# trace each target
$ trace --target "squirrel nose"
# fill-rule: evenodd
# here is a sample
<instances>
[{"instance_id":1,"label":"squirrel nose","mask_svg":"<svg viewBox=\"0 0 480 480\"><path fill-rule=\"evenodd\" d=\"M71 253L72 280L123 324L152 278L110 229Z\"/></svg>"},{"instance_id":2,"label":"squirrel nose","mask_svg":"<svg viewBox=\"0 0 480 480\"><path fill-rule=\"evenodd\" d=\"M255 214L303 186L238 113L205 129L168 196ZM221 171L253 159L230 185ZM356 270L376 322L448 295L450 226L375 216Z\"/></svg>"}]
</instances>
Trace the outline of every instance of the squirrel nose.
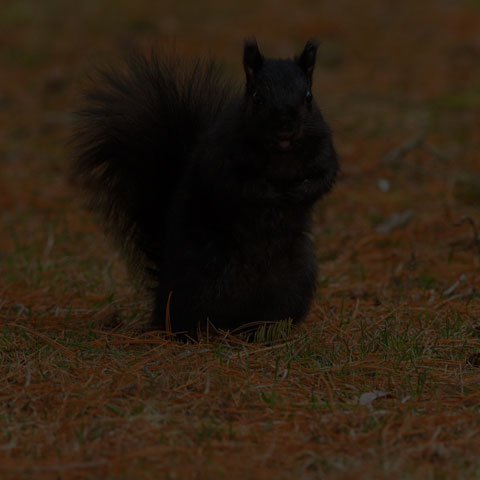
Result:
<instances>
[{"instance_id":1,"label":"squirrel nose","mask_svg":"<svg viewBox=\"0 0 480 480\"><path fill-rule=\"evenodd\" d=\"M294 134L293 131L282 131L278 133L277 137L281 140L291 140Z\"/></svg>"},{"instance_id":2,"label":"squirrel nose","mask_svg":"<svg viewBox=\"0 0 480 480\"><path fill-rule=\"evenodd\" d=\"M278 123L279 129L283 132L288 132L292 130L292 122L293 124L291 117L287 115L280 115L278 119Z\"/></svg>"},{"instance_id":3,"label":"squirrel nose","mask_svg":"<svg viewBox=\"0 0 480 480\"><path fill-rule=\"evenodd\" d=\"M293 125L294 117L291 106L286 106L282 108L279 108L275 114L277 120L277 124L280 131L285 132L289 132L293 130Z\"/></svg>"}]
</instances>

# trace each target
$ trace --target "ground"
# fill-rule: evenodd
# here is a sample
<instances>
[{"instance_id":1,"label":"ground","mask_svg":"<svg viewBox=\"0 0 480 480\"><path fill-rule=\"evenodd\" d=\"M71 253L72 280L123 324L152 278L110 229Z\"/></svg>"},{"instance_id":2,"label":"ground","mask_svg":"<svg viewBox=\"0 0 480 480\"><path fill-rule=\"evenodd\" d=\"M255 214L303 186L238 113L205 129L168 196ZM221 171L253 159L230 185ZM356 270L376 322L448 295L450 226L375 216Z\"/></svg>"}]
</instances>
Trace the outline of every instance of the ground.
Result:
<instances>
[{"instance_id":1,"label":"ground","mask_svg":"<svg viewBox=\"0 0 480 480\"><path fill-rule=\"evenodd\" d=\"M480 2L472 0L382 0L268 1L117 1L3 0L0 17L0 475L5 479L310 478L352 479L357 478L480 478L480 306L478 289L480 274ZM204 338L200 343L178 343L157 332L144 332L149 309L148 297L128 276L121 260L84 207L78 191L66 181L70 152L66 145L71 128L71 112L80 101L82 84L96 63L118 59L131 44L174 43L183 54L216 55L224 65L226 74L242 82L241 53L243 38L254 33L267 56L290 56L300 52L309 36L321 39L314 94L333 130L343 169L336 188L316 209L314 234L318 251L320 279L315 304L305 324L291 331L285 326L273 332L273 341L246 344L236 337Z\"/></svg>"}]
</instances>

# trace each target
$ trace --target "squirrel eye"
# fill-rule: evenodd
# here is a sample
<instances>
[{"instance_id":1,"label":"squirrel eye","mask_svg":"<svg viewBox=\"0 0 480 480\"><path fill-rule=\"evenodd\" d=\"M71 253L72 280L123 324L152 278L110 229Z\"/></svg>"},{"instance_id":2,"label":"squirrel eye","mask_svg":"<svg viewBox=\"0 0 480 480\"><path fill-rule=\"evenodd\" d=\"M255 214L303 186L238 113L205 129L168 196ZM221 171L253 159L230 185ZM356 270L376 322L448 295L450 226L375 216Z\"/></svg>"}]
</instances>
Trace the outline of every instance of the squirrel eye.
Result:
<instances>
[{"instance_id":1,"label":"squirrel eye","mask_svg":"<svg viewBox=\"0 0 480 480\"><path fill-rule=\"evenodd\" d=\"M307 91L305 95L305 99L307 103L311 103L311 102L313 98L312 92L311 91Z\"/></svg>"}]
</instances>

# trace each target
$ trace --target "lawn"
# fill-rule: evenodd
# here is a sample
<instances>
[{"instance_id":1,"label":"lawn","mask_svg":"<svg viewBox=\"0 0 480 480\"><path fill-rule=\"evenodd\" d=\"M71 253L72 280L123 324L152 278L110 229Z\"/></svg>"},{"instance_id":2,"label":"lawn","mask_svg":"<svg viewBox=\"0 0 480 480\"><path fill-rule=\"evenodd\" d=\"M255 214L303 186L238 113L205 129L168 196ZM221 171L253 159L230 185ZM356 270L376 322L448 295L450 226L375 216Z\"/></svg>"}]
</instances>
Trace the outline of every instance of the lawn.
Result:
<instances>
[{"instance_id":1,"label":"lawn","mask_svg":"<svg viewBox=\"0 0 480 480\"><path fill-rule=\"evenodd\" d=\"M117 1L3 0L0 13L0 342L0 477L6 479L120 479L197 478L480 479L480 2L472 0L336 1L287 0L280 5L270 1ZM150 305L147 294L129 276L121 259L85 208L80 194L66 179L71 154L67 145L71 129L71 113L80 102L82 86L95 64L118 59L129 45L173 44L186 55L216 55L229 75L242 81L241 54L243 38L254 33L267 56L293 56L314 35L321 40L313 92L333 130L342 169L336 188L316 207L314 233L319 263L319 282L314 306L306 322L291 330L285 326L269 332L273 339L248 343L230 334L182 344L147 328Z\"/></svg>"}]
</instances>

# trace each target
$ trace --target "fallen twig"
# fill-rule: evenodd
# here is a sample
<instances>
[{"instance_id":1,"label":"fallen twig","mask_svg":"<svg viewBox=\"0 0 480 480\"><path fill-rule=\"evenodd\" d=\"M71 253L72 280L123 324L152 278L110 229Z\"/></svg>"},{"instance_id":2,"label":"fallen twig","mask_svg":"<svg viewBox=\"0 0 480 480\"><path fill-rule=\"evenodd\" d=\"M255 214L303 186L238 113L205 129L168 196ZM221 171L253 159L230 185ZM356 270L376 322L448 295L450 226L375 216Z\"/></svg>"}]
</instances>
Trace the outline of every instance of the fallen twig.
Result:
<instances>
[{"instance_id":1,"label":"fallen twig","mask_svg":"<svg viewBox=\"0 0 480 480\"><path fill-rule=\"evenodd\" d=\"M399 163L404 157L408 153L416 148L421 146L424 142L425 138L425 134L423 133L404 142L404 143L388 152L383 158L382 163L387 166L393 166Z\"/></svg>"},{"instance_id":2,"label":"fallen twig","mask_svg":"<svg viewBox=\"0 0 480 480\"><path fill-rule=\"evenodd\" d=\"M376 232L384 234L390 233L395 230L399 229L407 225L413 216L413 210L407 210L400 213L395 213L387 220L381 224L376 228Z\"/></svg>"},{"instance_id":3,"label":"fallen twig","mask_svg":"<svg viewBox=\"0 0 480 480\"><path fill-rule=\"evenodd\" d=\"M435 307L436 310L443 308L445 305L454 300L463 299L471 299L475 297L479 296L479 294L478 290L474 287L468 287L470 288L465 291L457 294L450 297Z\"/></svg>"},{"instance_id":4,"label":"fallen twig","mask_svg":"<svg viewBox=\"0 0 480 480\"><path fill-rule=\"evenodd\" d=\"M382 163L386 166L393 166L398 165L401 161L408 153L417 148L420 148L432 154L441 160L448 160L451 156L451 155L441 151L438 148L431 144L426 142L426 134L423 133L409 139L399 146L392 149L383 157Z\"/></svg>"},{"instance_id":5,"label":"fallen twig","mask_svg":"<svg viewBox=\"0 0 480 480\"><path fill-rule=\"evenodd\" d=\"M446 297L447 297L451 295L458 287L460 285L467 282L467 278L465 274L462 274L457 281L453 284L441 294Z\"/></svg>"}]
</instances>

